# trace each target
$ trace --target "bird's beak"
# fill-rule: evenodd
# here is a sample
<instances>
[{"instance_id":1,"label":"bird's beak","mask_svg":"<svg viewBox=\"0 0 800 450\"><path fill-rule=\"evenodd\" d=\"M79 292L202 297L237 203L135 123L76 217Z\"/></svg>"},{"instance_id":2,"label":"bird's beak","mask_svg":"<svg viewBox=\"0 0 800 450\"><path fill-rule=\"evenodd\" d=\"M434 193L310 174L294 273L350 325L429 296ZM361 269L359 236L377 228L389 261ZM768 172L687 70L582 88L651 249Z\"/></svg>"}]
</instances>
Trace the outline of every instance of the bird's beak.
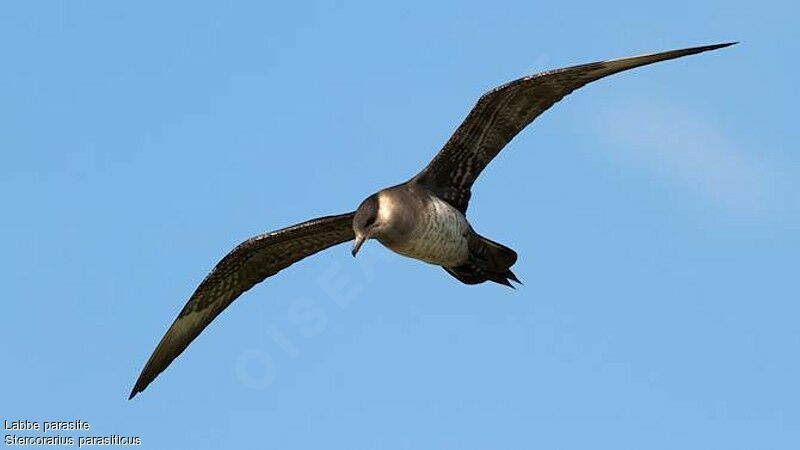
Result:
<instances>
[{"instance_id":1,"label":"bird's beak","mask_svg":"<svg viewBox=\"0 0 800 450\"><path fill-rule=\"evenodd\" d=\"M351 252L354 258L356 256L359 250L367 238L365 235L357 235Z\"/></svg>"}]
</instances>

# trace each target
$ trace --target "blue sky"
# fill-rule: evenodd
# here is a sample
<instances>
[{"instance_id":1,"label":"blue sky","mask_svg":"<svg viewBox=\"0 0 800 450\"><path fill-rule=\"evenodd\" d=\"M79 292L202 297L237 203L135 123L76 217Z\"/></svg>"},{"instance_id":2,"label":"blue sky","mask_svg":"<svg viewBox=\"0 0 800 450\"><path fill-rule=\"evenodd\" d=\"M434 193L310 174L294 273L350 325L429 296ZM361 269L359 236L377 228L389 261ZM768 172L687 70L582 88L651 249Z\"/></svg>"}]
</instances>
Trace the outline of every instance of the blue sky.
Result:
<instances>
[{"instance_id":1,"label":"blue sky","mask_svg":"<svg viewBox=\"0 0 800 450\"><path fill-rule=\"evenodd\" d=\"M144 448L557 449L796 449L800 443L798 260L800 245L800 132L797 126L798 2L720 2L344 2L5 2L0 8L0 193L5 213L0 224L5 311L0 318L0 414L5 419L82 419L91 422L93 435L141 435ZM477 231L519 251L515 271L526 284L516 292L496 285L463 286L436 267L405 259L371 241L354 261L345 245L298 264L247 293L219 318L149 389L129 403L127 395L146 358L200 280L231 247L249 236L321 215L350 211L372 191L406 180L430 160L483 91L521 75L583 62L730 40L743 41L736 47L636 70L592 84L556 105L513 141L479 179L468 214Z\"/></svg>"}]
</instances>

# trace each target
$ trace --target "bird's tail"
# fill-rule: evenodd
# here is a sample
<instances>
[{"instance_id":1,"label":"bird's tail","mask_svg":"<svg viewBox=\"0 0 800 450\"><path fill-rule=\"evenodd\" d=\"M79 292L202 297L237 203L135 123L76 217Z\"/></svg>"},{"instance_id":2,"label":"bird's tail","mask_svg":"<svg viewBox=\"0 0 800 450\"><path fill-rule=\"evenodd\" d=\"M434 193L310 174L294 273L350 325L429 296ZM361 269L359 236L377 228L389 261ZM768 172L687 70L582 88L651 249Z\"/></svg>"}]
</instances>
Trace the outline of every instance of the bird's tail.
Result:
<instances>
[{"instance_id":1,"label":"bird's tail","mask_svg":"<svg viewBox=\"0 0 800 450\"><path fill-rule=\"evenodd\" d=\"M477 284L489 281L512 287L511 281L522 284L510 269L518 259L515 250L474 233L469 239L470 258L467 263L456 267L445 267L446 271L465 284Z\"/></svg>"}]
</instances>

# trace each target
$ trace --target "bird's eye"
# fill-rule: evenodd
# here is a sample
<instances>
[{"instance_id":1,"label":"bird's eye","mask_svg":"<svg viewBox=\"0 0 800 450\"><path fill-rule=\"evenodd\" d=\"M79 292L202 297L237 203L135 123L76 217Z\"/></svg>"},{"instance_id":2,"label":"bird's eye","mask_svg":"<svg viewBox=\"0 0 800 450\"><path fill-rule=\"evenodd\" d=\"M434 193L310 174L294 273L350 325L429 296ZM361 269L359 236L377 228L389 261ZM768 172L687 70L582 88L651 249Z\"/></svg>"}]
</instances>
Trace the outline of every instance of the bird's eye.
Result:
<instances>
[{"instance_id":1,"label":"bird's eye","mask_svg":"<svg viewBox=\"0 0 800 450\"><path fill-rule=\"evenodd\" d=\"M365 224L365 227L369 227L373 225L374 224L376 219L375 217L372 217L368 219Z\"/></svg>"}]
</instances>

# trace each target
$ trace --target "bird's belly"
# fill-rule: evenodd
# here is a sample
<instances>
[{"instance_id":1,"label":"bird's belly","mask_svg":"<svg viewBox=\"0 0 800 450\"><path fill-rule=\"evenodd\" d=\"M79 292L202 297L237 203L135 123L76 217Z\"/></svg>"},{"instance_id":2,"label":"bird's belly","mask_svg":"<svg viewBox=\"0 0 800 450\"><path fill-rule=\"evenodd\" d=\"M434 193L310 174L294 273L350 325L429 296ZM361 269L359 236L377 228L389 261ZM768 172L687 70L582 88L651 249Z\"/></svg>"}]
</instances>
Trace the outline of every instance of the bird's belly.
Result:
<instances>
[{"instance_id":1,"label":"bird's belly","mask_svg":"<svg viewBox=\"0 0 800 450\"><path fill-rule=\"evenodd\" d=\"M448 267L460 266L468 261L469 253L467 237L470 228L463 214L442 200L435 199L429 203L427 214L422 215L414 230L406 240L386 246L399 254L433 264Z\"/></svg>"}]
</instances>

